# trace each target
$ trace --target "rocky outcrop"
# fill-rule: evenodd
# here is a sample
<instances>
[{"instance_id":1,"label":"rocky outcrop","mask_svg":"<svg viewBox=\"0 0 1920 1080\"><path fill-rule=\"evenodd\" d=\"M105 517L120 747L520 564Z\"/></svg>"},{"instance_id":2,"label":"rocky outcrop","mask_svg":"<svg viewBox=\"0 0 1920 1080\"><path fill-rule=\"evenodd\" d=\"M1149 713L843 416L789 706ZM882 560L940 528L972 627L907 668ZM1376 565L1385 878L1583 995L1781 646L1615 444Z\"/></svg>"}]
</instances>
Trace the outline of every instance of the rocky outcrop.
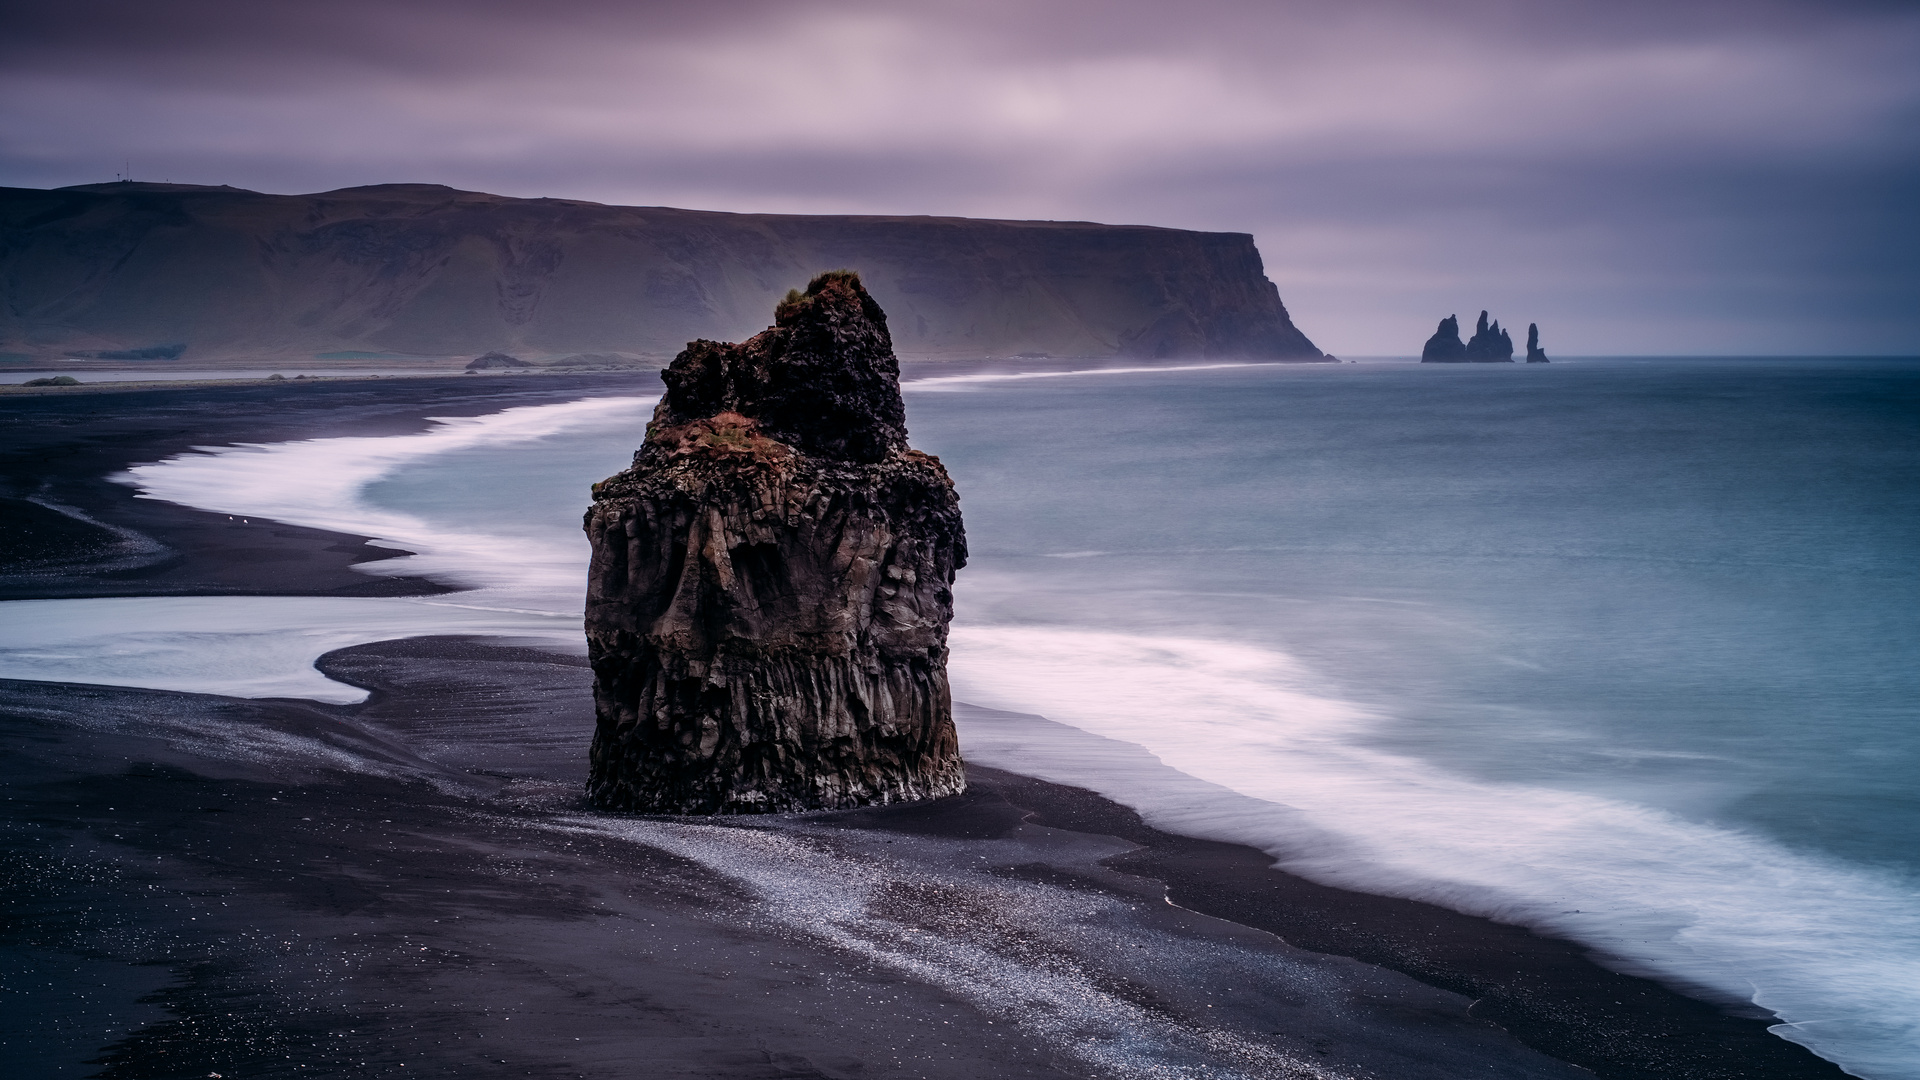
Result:
<instances>
[{"instance_id":1,"label":"rocky outcrop","mask_svg":"<svg viewBox=\"0 0 1920 1080\"><path fill-rule=\"evenodd\" d=\"M851 267L892 316L897 349L911 357L1207 357L1318 361L1326 358L1292 322L1250 235L1083 222L982 220L966 218L736 214L496 196L433 185L382 185L287 196L187 185L101 184L52 191L0 187L0 351L36 358L167 345L196 363L289 358L309 367L335 359L472 356L495 348L540 363L572 354L617 354L662 363L696 337L736 340L757 331L787 286L822 266Z\"/></svg>"},{"instance_id":2,"label":"rocky outcrop","mask_svg":"<svg viewBox=\"0 0 1920 1080\"><path fill-rule=\"evenodd\" d=\"M945 673L952 583L967 554L957 497L940 461L908 447L894 348L883 311L851 272L823 274L778 305L775 325L740 345L694 340L661 375L667 387L633 467L595 486L585 525L592 547L586 623L598 721L590 759L589 799L603 809L676 813L776 812L894 802L955 794L965 788Z\"/></svg>"},{"instance_id":3,"label":"rocky outcrop","mask_svg":"<svg viewBox=\"0 0 1920 1080\"><path fill-rule=\"evenodd\" d=\"M465 366L465 370L472 371L511 369L528 369L536 366L528 362L501 352L493 351L474 358Z\"/></svg>"},{"instance_id":4,"label":"rocky outcrop","mask_svg":"<svg viewBox=\"0 0 1920 1080\"><path fill-rule=\"evenodd\" d=\"M1425 344L1422 355L1422 363L1451 362L1464 362L1466 358L1466 347L1460 336L1457 316L1451 315L1441 320L1436 331Z\"/></svg>"},{"instance_id":5,"label":"rocky outcrop","mask_svg":"<svg viewBox=\"0 0 1920 1080\"><path fill-rule=\"evenodd\" d=\"M1509 333L1501 328L1496 320L1489 324L1487 312L1483 310L1478 319L1474 337L1465 343L1465 359L1470 362L1512 362L1514 346Z\"/></svg>"},{"instance_id":6,"label":"rocky outcrop","mask_svg":"<svg viewBox=\"0 0 1920 1080\"><path fill-rule=\"evenodd\" d=\"M635 358L614 354L581 353L561 357L548 362L546 366L550 368L568 370L631 370L651 366Z\"/></svg>"},{"instance_id":7,"label":"rocky outcrop","mask_svg":"<svg viewBox=\"0 0 1920 1080\"><path fill-rule=\"evenodd\" d=\"M1530 323L1529 325L1526 349L1526 363L1548 363L1549 359L1539 344L1539 336L1537 324Z\"/></svg>"},{"instance_id":8,"label":"rocky outcrop","mask_svg":"<svg viewBox=\"0 0 1920 1080\"><path fill-rule=\"evenodd\" d=\"M1461 341L1457 316L1450 316L1440 321L1437 332L1424 344L1422 363L1492 362L1512 362L1514 347L1510 334L1495 321L1490 324L1485 310L1480 313L1474 336L1465 342Z\"/></svg>"}]
</instances>

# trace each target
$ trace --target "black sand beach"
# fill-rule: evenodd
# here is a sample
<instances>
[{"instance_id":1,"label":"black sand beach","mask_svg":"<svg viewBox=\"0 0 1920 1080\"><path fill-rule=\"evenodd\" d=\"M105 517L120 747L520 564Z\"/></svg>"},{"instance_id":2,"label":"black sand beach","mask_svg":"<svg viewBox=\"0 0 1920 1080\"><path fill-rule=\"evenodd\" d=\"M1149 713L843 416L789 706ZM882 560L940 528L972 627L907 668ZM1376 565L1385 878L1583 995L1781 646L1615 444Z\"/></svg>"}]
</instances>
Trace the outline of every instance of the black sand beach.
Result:
<instances>
[{"instance_id":1,"label":"black sand beach","mask_svg":"<svg viewBox=\"0 0 1920 1080\"><path fill-rule=\"evenodd\" d=\"M407 1075L725 1077L1250 1076L1735 1078L1840 1076L1839 1070L1743 1018L1590 962L1576 946L1429 906L1329 889L1277 872L1253 849L1169 835L1095 794L976 767L968 794L934 803L829 814L701 821L595 815L580 800L591 714L583 660L475 640L444 638L379 643L329 654L324 670L373 694L354 706L29 682L0 682L5 814L4 1039L13 1075L136 1077ZM644 375L426 379L9 396L0 406L4 598L205 594L360 595L443 590L432 582L360 575L352 564L388 554L351 538L143 502L105 476L198 445L421 430L428 415L471 415L600 393L652 392Z\"/></svg>"}]
</instances>

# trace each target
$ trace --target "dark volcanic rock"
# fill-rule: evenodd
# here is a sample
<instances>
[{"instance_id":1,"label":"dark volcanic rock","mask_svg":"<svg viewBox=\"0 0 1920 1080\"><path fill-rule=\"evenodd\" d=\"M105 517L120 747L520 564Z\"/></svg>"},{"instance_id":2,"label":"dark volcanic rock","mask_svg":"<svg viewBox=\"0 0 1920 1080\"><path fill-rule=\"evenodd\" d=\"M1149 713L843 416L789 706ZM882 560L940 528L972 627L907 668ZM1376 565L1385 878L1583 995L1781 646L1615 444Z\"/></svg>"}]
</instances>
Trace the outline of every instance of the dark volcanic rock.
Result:
<instances>
[{"instance_id":1,"label":"dark volcanic rock","mask_svg":"<svg viewBox=\"0 0 1920 1080\"><path fill-rule=\"evenodd\" d=\"M793 291L777 306L775 327L739 345L695 340L661 375L667 386L663 419L672 424L731 411L755 418L766 434L808 454L872 462L906 446L904 410L898 387L898 369L884 313L851 273L828 273L813 280L806 295Z\"/></svg>"},{"instance_id":2,"label":"dark volcanic rock","mask_svg":"<svg viewBox=\"0 0 1920 1080\"><path fill-rule=\"evenodd\" d=\"M533 368L533 364L515 357L494 350L477 357L468 363L465 369L469 371L504 369L518 369Z\"/></svg>"},{"instance_id":3,"label":"dark volcanic rock","mask_svg":"<svg viewBox=\"0 0 1920 1080\"><path fill-rule=\"evenodd\" d=\"M667 388L632 468L599 484L584 523L593 546L586 619L597 712L588 791L593 804L607 809L679 813L778 812L884 803L954 794L965 788L945 671L954 574L967 556L957 497L940 461L908 447L895 357L884 314L852 273L823 274L779 305L775 326L739 345L695 340L662 375Z\"/></svg>"},{"instance_id":4,"label":"dark volcanic rock","mask_svg":"<svg viewBox=\"0 0 1920 1080\"><path fill-rule=\"evenodd\" d=\"M1460 337L1457 315L1442 319L1436 332L1424 345L1422 363L1495 362L1512 362L1514 347L1510 334L1499 326L1497 321L1489 324L1487 312L1483 310L1479 316L1474 337L1463 343Z\"/></svg>"},{"instance_id":5,"label":"dark volcanic rock","mask_svg":"<svg viewBox=\"0 0 1920 1080\"><path fill-rule=\"evenodd\" d=\"M1537 325L1530 322L1526 350L1526 363L1548 363L1549 359L1539 344L1539 337Z\"/></svg>"},{"instance_id":6,"label":"dark volcanic rock","mask_svg":"<svg viewBox=\"0 0 1920 1080\"><path fill-rule=\"evenodd\" d=\"M1483 310L1479 316L1474 337L1467 342L1465 348L1465 360L1472 362L1511 362L1515 347L1508 332L1500 327L1497 320L1489 325L1487 312Z\"/></svg>"},{"instance_id":7,"label":"dark volcanic rock","mask_svg":"<svg viewBox=\"0 0 1920 1080\"><path fill-rule=\"evenodd\" d=\"M1457 316L1451 315L1441 320L1435 333L1425 344L1422 356L1422 363L1445 362L1462 362L1466 360L1466 347L1460 337Z\"/></svg>"}]
</instances>

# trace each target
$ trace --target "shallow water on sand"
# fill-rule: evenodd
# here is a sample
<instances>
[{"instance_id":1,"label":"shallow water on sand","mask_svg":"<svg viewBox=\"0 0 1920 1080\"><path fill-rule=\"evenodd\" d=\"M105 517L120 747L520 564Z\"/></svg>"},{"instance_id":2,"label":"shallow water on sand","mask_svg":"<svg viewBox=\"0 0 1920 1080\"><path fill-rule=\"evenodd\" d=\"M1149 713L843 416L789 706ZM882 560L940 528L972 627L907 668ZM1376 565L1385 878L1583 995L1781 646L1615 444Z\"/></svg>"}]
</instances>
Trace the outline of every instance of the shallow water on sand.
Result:
<instances>
[{"instance_id":1,"label":"shallow water on sand","mask_svg":"<svg viewBox=\"0 0 1920 1080\"><path fill-rule=\"evenodd\" d=\"M1325 882L1424 899L1549 929L1595 945L1627 967L1782 1014L1785 1034L1867 1077L1920 1076L1920 807L1908 779L1920 757L1920 606L1919 363L1892 361L1612 361L1477 369L1384 365L1218 367L909 381L914 444L943 457L960 486L974 559L961 577L952 669L957 697L1143 747L1147 755L1087 755L1051 727L962 726L969 757L1101 790L1182 831L1251 843ZM490 619L577 618L586 548L577 526L587 484L624 466L651 403L602 399L451 422L421 436L326 440L189 456L135 471L134 482L171 501L380 536L421 555L370 569L462 579L482 589L443 598ZM288 635L314 632L302 601L279 601ZM112 650L96 642L69 661L111 667ZM23 677L18 652L0 646L0 675ZM299 669L317 642L273 661ZM289 499L289 474L315 479Z\"/></svg>"}]
</instances>

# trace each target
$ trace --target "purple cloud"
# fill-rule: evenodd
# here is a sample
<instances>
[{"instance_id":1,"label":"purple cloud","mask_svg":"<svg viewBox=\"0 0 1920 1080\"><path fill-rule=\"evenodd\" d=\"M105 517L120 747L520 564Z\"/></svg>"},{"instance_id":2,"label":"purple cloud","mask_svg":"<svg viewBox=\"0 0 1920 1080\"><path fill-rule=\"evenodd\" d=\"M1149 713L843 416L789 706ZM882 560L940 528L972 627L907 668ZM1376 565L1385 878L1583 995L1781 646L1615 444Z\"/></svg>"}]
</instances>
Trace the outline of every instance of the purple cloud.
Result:
<instances>
[{"instance_id":1,"label":"purple cloud","mask_svg":"<svg viewBox=\"0 0 1920 1080\"><path fill-rule=\"evenodd\" d=\"M1075 218L1253 232L1302 327L1335 353L1408 353L1448 311L1489 308L1510 322L1540 321L1555 352L1920 352L1920 214L1909 195L1920 172L1920 15L1902 4L1144 3L799 4L453 3L302 5L216 2L152 5L98 1L12 7L0 28L0 182L36 187L110 179L129 160L136 176L294 192L406 179L500 192L719 209Z\"/></svg>"}]
</instances>

